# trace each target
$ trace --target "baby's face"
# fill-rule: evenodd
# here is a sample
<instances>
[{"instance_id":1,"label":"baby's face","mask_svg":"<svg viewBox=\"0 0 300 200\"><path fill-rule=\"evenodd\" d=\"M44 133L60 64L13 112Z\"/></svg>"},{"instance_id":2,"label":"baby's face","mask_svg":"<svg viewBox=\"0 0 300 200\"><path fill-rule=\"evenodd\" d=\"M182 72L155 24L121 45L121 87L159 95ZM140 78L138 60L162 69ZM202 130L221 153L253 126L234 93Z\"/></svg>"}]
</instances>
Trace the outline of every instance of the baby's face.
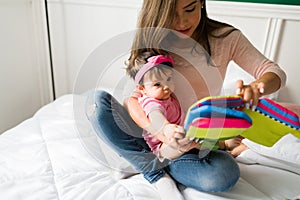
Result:
<instances>
[{"instance_id":1,"label":"baby's face","mask_svg":"<svg viewBox=\"0 0 300 200\"><path fill-rule=\"evenodd\" d=\"M158 76L156 75L152 75L151 77L150 73L146 73L144 76L144 85L142 90L145 95L156 99L168 99L174 90L173 73L174 72L170 69L167 69L166 71L165 69L165 73L160 73L162 74Z\"/></svg>"}]
</instances>

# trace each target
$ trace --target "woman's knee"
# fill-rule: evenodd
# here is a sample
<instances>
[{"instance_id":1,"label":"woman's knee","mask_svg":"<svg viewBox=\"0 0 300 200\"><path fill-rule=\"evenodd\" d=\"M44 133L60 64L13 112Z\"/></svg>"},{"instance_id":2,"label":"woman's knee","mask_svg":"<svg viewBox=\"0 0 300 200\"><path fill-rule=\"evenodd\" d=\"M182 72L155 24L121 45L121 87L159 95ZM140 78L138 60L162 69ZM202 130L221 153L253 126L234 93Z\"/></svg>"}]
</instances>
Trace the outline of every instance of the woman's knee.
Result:
<instances>
[{"instance_id":1,"label":"woman's knee","mask_svg":"<svg viewBox=\"0 0 300 200\"><path fill-rule=\"evenodd\" d=\"M176 180L185 185L201 191L210 192L221 192L229 190L235 185L239 178L240 174L239 168L236 162L230 155L225 152L215 151L217 152L212 152L204 158L200 158L196 155L188 155L183 157L173 162L170 166L170 171L176 178Z\"/></svg>"},{"instance_id":2,"label":"woman's knee","mask_svg":"<svg viewBox=\"0 0 300 200\"><path fill-rule=\"evenodd\" d=\"M113 98L111 94L103 90L98 90L94 92L93 96L95 104L100 107L101 106L109 107L111 106L112 98Z\"/></svg>"},{"instance_id":3,"label":"woman's knee","mask_svg":"<svg viewBox=\"0 0 300 200\"><path fill-rule=\"evenodd\" d=\"M240 172L238 164L232 156L226 152L222 151L213 151L208 159L208 162L211 167L211 172L207 172L207 173L204 177L206 184L202 185L203 189L210 192L221 192L229 190L236 184L240 176ZM201 174L200 177L198 178L201 178ZM211 173L211 175L208 174Z\"/></svg>"},{"instance_id":4,"label":"woman's knee","mask_svg":"<svg viewBox=\"0 0 300 200\"><path fill-rule=\"evenodd\" d=\"M86 114L89 119L95 114L95 110L98 108L110 108L111 106L111 100L112 96L107 92L102 90L98 90L96 91L91 93L88 97L86 103Z\"/></svg>"}]
</instances>

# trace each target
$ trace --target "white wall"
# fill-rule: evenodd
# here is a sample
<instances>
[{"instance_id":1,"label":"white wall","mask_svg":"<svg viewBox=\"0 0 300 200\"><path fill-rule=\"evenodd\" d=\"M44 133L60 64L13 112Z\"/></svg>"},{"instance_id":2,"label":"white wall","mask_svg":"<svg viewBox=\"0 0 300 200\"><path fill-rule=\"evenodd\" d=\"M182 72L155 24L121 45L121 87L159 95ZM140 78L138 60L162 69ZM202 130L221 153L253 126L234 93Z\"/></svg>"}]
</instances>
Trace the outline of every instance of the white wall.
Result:
<instances>
[{"instance_id":1,"label":"white wall","mask_svg":"<svg viewBox=\"0 0 300 200\"><path fill-rule=\"evenodd\" d=\"M60 96L66 93L70 93L74 92L74 87L78 74L82 68L86 59L88 58L95 49L105 42L125 32L130 31L135 29L137 18L137 16L142 0L63 0L48 0L49 7L50 25L53 54L54 71L56 95ZM118 63L119 70L115 70L116 73L123 71L120 69L124 67L122 61L117 61ZM82 86L82 91L88 87ZM103 68L106 66L99 66L99 68ZM89 81L89 77L86 77L87 81ZM120 72L117 76L121 76ZM116 75L114 72L114 79Z\"/></svg>"},{"instance_id":2,"label":"white wall","mask_svg":"<svg viewBox=\"0 0 300 200\"><path fill-rule=\"evenodd\" d=\"M50 27L54 70L55 90L57 97L67 93L75 92L75 86L79 73L82 73L87 60L102 46L116 52L118 56L112 59L108 58L94 57L100 63L94 66L111 75L98 81L110 85L116 84L125 74L123 62L127 56L123 46L128 46L127 54L130 48L130 42L111 47L106 42L118 42L119 36L127 36L129 42L132 35L122 33L134 30L142 0L48 0ZM48 45L47 40L46 19L44 0L0 0L0 43L1 47L0 60L0 89L1 93L0 116L0 133L29 117L39 108L53 99ZM300 6L293 6L238 3L214 1L207 1L209 16L230 23L241 29L254 45L268 57L278 62L286 71L288 75L288 86L279 93L279 100L292 102L300 104L298 70L300 41L298 34L300 30ZM85 80L78 91L84 91L89 88L91 78L87 73ZM102 64L103 59L107 61L112 68Z\"/></svg>"},{"instance_id":3,"label":"white wall","mask_svg":"<svg viewBox=\"0 0 300 200\"><path fill-rule=\"evenodd\" d=\"M63 94L73 92L76 81L76 77L84 65L86 60L96 48L104 42L124 32L135 28L137 14L140 8L142 0L116 0L112 1L106 0L48 0L50 9L51 37L53 44L53 49L55 73L55 79L56 91L59 96ZM232 24L241 29L254 45L269 58L279 63L287 73L289 78L286 88L282 90L279 96L279 100L283 101L287 101L300 104L299 90L296 85L300 85L297 76L298 70L297 65L300 61L300 56L297 55L300 49L300 39L297 35L300 31L300 6L292 6L261 4L238 3L214 1L207 1L208 12L211 17ZM117 67L111 79L121 78L122 64L120 60L113 64ZM81 88L89 88L87 84ZM99 68L104 67L99 64Z\"/></svg>"},{"instance_id":4,"label":"white wall","mask_svg":"<svg viewBox=\"0 0 300 200\"><path fill-rule=\"evenodd\" d=\"M49 61L45 36L43 6L39 0L34 1L24 0L0 0L0 60L0 108L0 134L4 131L14 126L24 120L30 117L43 105L49 102L52 98L52 91L49 73Z\"/></svg>"}]
</instances>

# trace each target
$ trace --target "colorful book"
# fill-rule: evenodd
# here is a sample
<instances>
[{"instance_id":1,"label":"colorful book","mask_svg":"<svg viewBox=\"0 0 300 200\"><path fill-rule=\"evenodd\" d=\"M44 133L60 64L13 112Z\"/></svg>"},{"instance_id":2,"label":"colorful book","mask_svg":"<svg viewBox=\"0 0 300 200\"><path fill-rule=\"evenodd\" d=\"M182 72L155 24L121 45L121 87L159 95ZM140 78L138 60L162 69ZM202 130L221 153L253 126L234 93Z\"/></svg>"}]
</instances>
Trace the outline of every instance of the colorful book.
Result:
<instances>
[{"instance_id":1,"label":"colorful book","mask_svg":"<svg viewBox=\"0 0 300 200\"><path fill-rule=\"evenodd\" d=\"M255 142L269 147L274 145L280 138L289 133L290 133L299 138L300 138L300 124L298 116L293 112L271 100L266 98L261 98L255 110L247 109L241 97L237 96L213 96L211 97L207 97L198 101L189 108L185 121L184 127L189 138L194 139L200 139L209 143L215 143L219 140L223 140L235 137L239 135Z\"/></svg>"}]
</instances>

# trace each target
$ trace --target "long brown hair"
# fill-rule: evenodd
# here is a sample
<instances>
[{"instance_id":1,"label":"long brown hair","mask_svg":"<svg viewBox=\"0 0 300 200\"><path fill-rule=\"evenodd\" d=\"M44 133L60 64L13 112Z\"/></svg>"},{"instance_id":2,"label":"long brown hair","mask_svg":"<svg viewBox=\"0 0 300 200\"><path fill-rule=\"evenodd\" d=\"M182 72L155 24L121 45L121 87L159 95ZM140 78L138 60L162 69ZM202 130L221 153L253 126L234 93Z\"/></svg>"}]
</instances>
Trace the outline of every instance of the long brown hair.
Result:
<instances>
[{"instance_id":1,"label":"long brown hair","mask_svg":"<svg viewBox=\"0 0 300 200\"><path fill-rule=\"evenodd\" d=\"M209 55L211 55L211 51L209 41L209 37L211 37L220 38L225 37L235 30L237 30L237 29L230 25L225 23L214 20L208 17L206 7L206 0L200 0L200 1L202 5L201 16L201 20L192 37L195 40L207 51ZM225 27L229 27L232 28L224 32L220 33L216 33L215 30L220 29Z\"/></svg>"},{"instance_id":2,"label":"long brown hair","mask_svg":"<svg viewBox=\"0 0 300 200\"><path fill-rule=\"evenodd\" d=\"M174 17L176 14L176 2L179 0L144 0L140 13L137 24L137 29L133 43L130 57L126 63L127 67L127 72L133 67L135 67L135 59L144 52L150 52L155 55L156 54L160 54L165 55L169 53L162 48L162 43L164 39L170 32L171 27ZM202 5L201 16L201 20L192 37L196 41L211 55L211 51L209 41L209 37L224 37L228 35L236 29L230 25L210 19L207 15L206 6L206 0L199 0ZM231 27L233 28L220 34L216 34L215 30L225 27Z\"/></svg>"}]
</instances>

